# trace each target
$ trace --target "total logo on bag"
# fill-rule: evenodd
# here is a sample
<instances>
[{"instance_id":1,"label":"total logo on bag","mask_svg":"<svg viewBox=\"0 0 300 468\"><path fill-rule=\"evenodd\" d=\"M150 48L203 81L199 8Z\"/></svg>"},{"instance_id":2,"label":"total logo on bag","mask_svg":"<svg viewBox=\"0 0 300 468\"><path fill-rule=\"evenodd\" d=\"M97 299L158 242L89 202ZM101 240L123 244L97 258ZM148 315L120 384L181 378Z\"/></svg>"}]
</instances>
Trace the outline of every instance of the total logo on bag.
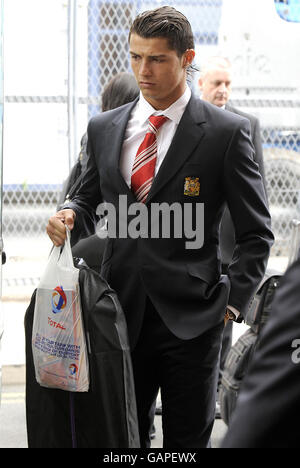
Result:
<instances>
[{"instance_id":1,"label":"total logo on bag","mask_svg":"<svg viewBox=\"0 0 300 468\"><path fill-rule=\"evenodd\" d=\"M52 312L55 314L62 312L65 308L67 304L67 299L66 295L62 286L57 286L53 291L51 301ZM49 317L48 318L48 323L51 327L58 328L62 330L66 330L66 328L60 323L53 320Z\"/></svg>"},{"instance_id":2,"label":"total logo on bag","mask_svg":"<svg viewBox=\"0 0 300 468\"><path fill-rule=\"evenodd\" d=\"M66 307L67 303L67 298L62 286L57 286L54 290L52 294L52 311L54 314L59 313Z\"/></svg>"},{"instance_id":3,"label":"total logo on bag","mask_svg":"<svg viewBox=\"0 0 300 468\"><path fill-rule=\"evenodd\" d=\"M70 376L75 377L76 377L76 376L78 372L78 366L75 364L71 364L69 367Z\"/></svg>"}]
</instances>

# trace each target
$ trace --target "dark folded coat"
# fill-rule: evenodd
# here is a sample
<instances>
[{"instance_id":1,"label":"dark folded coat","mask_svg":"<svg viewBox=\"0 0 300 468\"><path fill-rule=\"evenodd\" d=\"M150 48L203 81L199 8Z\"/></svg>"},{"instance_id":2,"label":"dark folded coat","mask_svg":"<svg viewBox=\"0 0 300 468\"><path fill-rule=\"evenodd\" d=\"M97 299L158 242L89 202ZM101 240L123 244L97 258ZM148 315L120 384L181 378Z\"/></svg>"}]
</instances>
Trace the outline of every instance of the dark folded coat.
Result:
<instances>
[{"instance_id":1,"label":"dark folded coat","mask_svg":"<svg viewBox=\"0 0 300 468\"><path fill-rule=\"evenodd\" d=\"M139 447L139 442L134 385L126 323L122 309L115 293L97 273L86 267L81 267L79 276L83 315L89 353L90 379L90 390L86 393L75 393L42 387L36 383L31 344L35 297L35 291L25 316L26 352L26 409L28 444L29 448L134 448Z\"/></svg>"}]
</instances>

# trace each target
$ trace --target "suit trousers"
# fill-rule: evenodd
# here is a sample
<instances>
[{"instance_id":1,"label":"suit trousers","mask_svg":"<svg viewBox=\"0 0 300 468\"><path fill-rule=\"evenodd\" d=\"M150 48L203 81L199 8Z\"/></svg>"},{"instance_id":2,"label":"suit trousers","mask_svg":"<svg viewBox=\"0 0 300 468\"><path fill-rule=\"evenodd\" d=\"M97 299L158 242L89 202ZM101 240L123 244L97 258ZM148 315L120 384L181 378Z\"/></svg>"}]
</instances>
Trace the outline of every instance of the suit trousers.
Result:
<instances>
[{"instance_id":1,"label":"suit trousers","mask_svg":"<svg viewBox=\"0 0 300 468\"><path fill-rule=\"evenodd\" d=\"M221 383L222 376L225 368L225 363L229 352L232 346L233 330L233 321L229 320L226 324L224 330L221 348L220 364L220 368L219 377L218 387L220 387Z\"/></svg>"},{"instance_id":2,"label":"suit trousers","mask_svg":"<svg viewBox=\"0 0 300 468\"><path fill-rule=\"evenodd\" d=\"M190 340L182 340L177 337L168 329L148 298L142 327L137 344L132 353L132 359L135 384L141 447L150 448L150 438L149 433L153 420L154 415L155 403L159 388L161 389L162 410L163 448L205 448L209 446L211 433L214 424L216 393L222 332L224 327L223 322L199 336Z\"/></svg>"}]
</instances>

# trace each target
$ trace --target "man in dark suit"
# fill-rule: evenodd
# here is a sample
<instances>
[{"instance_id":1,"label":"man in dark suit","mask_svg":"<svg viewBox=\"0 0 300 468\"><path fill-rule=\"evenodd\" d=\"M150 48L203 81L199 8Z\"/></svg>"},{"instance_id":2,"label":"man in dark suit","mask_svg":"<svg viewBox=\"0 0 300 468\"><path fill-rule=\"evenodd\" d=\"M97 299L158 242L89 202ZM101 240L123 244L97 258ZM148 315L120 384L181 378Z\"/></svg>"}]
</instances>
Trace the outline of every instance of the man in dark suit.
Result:
<instances>
[{"instance_id":1,"label":"man in dark suit","mask_svg":"<svg viewBox=\"0 0 300 468\"><path fill-rule=\"evenodd\" d=\"M232 90L233 70L230 62L226 57L214 56L208 59L201 68L200 78L198 82L202 99L218 107L234 113L248 119L250 123L251 133L251 138L254 149L253 159L258 165L259 171L262 177L265 190L266 190L266 184L263 157L263 153L260 130L260 124L258 118L250 114L244 112L228 104ZM227 205L221 222L220 233L220 247L223 273L227 272L228 267L232 261L235 244L235 238L234 225ZM227 356L232 345L232 321L229 321L224 330L220 363L220 368L219 385ZM216 415L220 417L220 413L217 402L217 408Z\"/></svg>"},{"instance_id":2,"label":"man in dark suit","mask_svg":"<svg viewBox=\"0 0 300 468\"><path fill-rule=\"evenodd\" d=\"M300 407L300 393L299 389L300 373L300 260L297 260L289 269L282 279L274 300L271 315L268 322L262 332L254 356L244 380L234 413L226 435L221 448L298 448L300 437L299 421Z\"/></svg>"},{"instance_id":3,"label":"man in dark suit","mask_svg":"<svg viewBox=\"0 0 300 468\"><path fill-rule=\"evenodd\" d=\"M118 294L126 315L135 381L141 443L142 447L149 446L149 432L153 417L153 405L160 387L163 407L164 448L208 447L214 421L215 399L221 338L225 319L241 319L253 293L263 276L273 238L262 181L252 156L249 121L231 113L226 113L194 96L186 84L187 70L191 67L195 53L191 27L184 15L169 6L140 14L134 21L129 34L131 65L141 91L139 98L133 103L97 116L90 121L88 128L88 163L81 187L70 203L48 221L47 232L55 245L61 245L65 238L65 224L76 230L85 214L94 211L99 203L106 202L112 213L108 212L109 237L104 255L101 272ZM219 258L219 224L226 201L230 207L236 229L237 245L234 261L228 270L228 276L222 276Z\"/></svg>"}]
</instances>

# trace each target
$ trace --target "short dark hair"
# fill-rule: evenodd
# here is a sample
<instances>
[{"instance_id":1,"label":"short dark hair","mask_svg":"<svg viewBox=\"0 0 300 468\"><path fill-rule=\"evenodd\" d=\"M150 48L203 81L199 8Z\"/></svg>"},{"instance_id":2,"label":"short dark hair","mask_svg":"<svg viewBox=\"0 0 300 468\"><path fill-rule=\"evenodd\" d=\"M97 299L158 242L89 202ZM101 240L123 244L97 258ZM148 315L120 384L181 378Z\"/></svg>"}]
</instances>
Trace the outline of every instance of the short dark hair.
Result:
<instances>
[{"instance_id":1,"label":"short dark hair","mask_svg":"<svg viewBox=\"0 0 300 468\"><path fill-rule=\"evenodd\" d=\"M150 38L159 37L166 38L168 41L170 49L175 50L180 58L187 49L194 49L194 39L190 23L185 16L174 8L169 6L164 6L153 10L146 11L137 16L130 29L129 36L129 41L132 33L136 34L144 38Z\"/></svg>"},{"instance_id":2,"label":"short dark hair","mask_svg":"<svg viewBox=\"0 0 300 468\"><path fill-rule=\"evenodd\" d=\"M132 101L139 95L139 88L136 81L135 77L130 73L125 72L121 72L113 77L105 87L101 97L102 105L102 111L110 110Z\"/></svg>"}]
</instances>

